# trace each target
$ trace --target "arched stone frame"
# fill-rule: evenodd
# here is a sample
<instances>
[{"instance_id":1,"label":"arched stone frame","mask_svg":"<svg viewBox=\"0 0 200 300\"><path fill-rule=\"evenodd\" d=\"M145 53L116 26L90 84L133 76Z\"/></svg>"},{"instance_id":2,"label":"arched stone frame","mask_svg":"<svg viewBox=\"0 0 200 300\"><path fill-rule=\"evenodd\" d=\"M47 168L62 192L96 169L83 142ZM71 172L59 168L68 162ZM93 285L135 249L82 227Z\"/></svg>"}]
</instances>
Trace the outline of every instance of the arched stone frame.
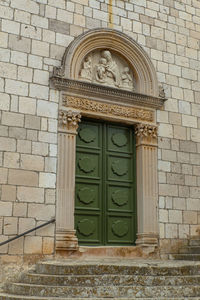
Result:
<instances>
[{"instance_id":1,"label":"arched stone frame","mask_svg":"<svg viewBox=\"0 0 200 300\"><path fill-rule=\"evenodd\" d=\"M62 90L62 95L59 108L58 175L57 193L56 242L56 248L58 251L63 250L75 250L79 247L74 227L74 210L75 170L76 134L79 122L82 116L108 120L134 125L136 134L137 178L137 212L138 222L137 244L143 246L157 246L158 236L157 201L158 196L157 187L157 129L155 117L155 113L156 109L161 108L165 99L159 96L159 88L154 67L146 52L134 41L125 35L117 31L109 29L96 29L85 33L74 40L67 49L63 57L61 68L55 68L51 80L56 88ZM81 81L79 79L79 73L83 59L89 53L97 49L108 49L116 52L125 57L131 67L134 71L137 78L137 88L136 92L127 91Z\"/></svg>"}]
</instances>

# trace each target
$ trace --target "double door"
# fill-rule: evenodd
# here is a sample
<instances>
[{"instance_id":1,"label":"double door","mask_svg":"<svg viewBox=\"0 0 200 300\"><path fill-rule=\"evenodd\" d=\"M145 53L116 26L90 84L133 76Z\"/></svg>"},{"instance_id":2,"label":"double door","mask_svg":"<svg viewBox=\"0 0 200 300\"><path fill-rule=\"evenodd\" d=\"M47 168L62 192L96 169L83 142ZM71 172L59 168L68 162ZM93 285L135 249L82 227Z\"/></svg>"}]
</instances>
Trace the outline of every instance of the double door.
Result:
<instances>
[{"instance_id":1,"label":"double door","mask_svg":"<svg viewBox=\"0 0 200 300\"><path fill-rule=\"evenodd\" d=\"M136 231L136 197L135 158L135 145L133 128L102 122L94 122L89 120L85 120L80 123L78 131L76 145L76 178L75 201L75 224L76 232L80 245L133 245L135 241Z\"/></svg>"}]
</instances>

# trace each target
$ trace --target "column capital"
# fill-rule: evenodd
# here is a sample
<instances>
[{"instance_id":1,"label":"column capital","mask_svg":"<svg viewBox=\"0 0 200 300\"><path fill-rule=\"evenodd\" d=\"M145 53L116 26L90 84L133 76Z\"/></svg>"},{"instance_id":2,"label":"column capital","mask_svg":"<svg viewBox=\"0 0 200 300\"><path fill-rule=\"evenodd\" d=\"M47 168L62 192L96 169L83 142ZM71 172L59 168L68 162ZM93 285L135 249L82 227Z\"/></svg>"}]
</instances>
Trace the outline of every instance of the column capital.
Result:
<instances>
[{"instance_id":1,"label":"column capital","mask_svg":"<svg viewBox=\"0 0 200 300\"><path fill-rule=\"evenodd\" d=\"M65 110L60 110L59 113L59 132L63 132L67 133L76 134L77 132L78 125L81 120L81 115L79 111Z\"/></svg>"},{"instance_id":2,"label":"column capital","mask_svg":"<svg viewBox=\"0 0 200 300\"><path fill-rule=\"evenodd\" d=\"M139 123L140 124L136 124L135 128L136 142L137 146L142 145L146 145L157 146L158 128L156 125Z\"/></svg>"}]
</instances>

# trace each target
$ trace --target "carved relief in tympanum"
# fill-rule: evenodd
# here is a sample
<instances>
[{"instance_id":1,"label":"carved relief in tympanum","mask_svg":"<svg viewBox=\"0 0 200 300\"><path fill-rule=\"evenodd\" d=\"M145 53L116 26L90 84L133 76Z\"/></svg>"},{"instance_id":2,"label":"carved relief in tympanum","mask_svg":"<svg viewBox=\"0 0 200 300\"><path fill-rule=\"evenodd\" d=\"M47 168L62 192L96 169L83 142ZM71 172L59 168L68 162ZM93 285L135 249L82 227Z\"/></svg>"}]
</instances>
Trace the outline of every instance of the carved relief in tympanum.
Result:
<instances>
[{"instance_id":1,"label":"carved relief in tympanum","mask_svg":"<svg viewBox=\"0 0 200 300\"><path fill-rule=\"evenodd\" d=\"M115 53L108 50L103 50L99 51L94 51L85 57L81 65L81 68L79 74L79 79L81 80L90 82L122 89L126 90L135 91L135 79L131 70L128 64L125 60Z\"/></svg>"}]
</instances>

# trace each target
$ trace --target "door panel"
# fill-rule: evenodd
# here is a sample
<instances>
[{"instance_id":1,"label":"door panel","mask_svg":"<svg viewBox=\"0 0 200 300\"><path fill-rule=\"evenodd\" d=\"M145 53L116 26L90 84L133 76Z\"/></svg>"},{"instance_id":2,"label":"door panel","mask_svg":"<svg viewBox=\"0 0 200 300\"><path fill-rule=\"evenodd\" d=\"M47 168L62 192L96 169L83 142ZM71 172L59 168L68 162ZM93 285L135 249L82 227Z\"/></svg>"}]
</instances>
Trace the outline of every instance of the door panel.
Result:
<instances>
[{"instance_id":1,"label":"door panel","mask_svg":"<svg viewBox=\"0 0 200 300\"><path fill-rule=\"evenodd\" d=\"M134 244L136 231L135 178L135 155L134 136L132 128L128 127L108 124L99 122L83 121L79 128L77 138L76 167L75 215L75 226L80 244L91 245L127 245Z\"/></svg>"}]
</instances>

